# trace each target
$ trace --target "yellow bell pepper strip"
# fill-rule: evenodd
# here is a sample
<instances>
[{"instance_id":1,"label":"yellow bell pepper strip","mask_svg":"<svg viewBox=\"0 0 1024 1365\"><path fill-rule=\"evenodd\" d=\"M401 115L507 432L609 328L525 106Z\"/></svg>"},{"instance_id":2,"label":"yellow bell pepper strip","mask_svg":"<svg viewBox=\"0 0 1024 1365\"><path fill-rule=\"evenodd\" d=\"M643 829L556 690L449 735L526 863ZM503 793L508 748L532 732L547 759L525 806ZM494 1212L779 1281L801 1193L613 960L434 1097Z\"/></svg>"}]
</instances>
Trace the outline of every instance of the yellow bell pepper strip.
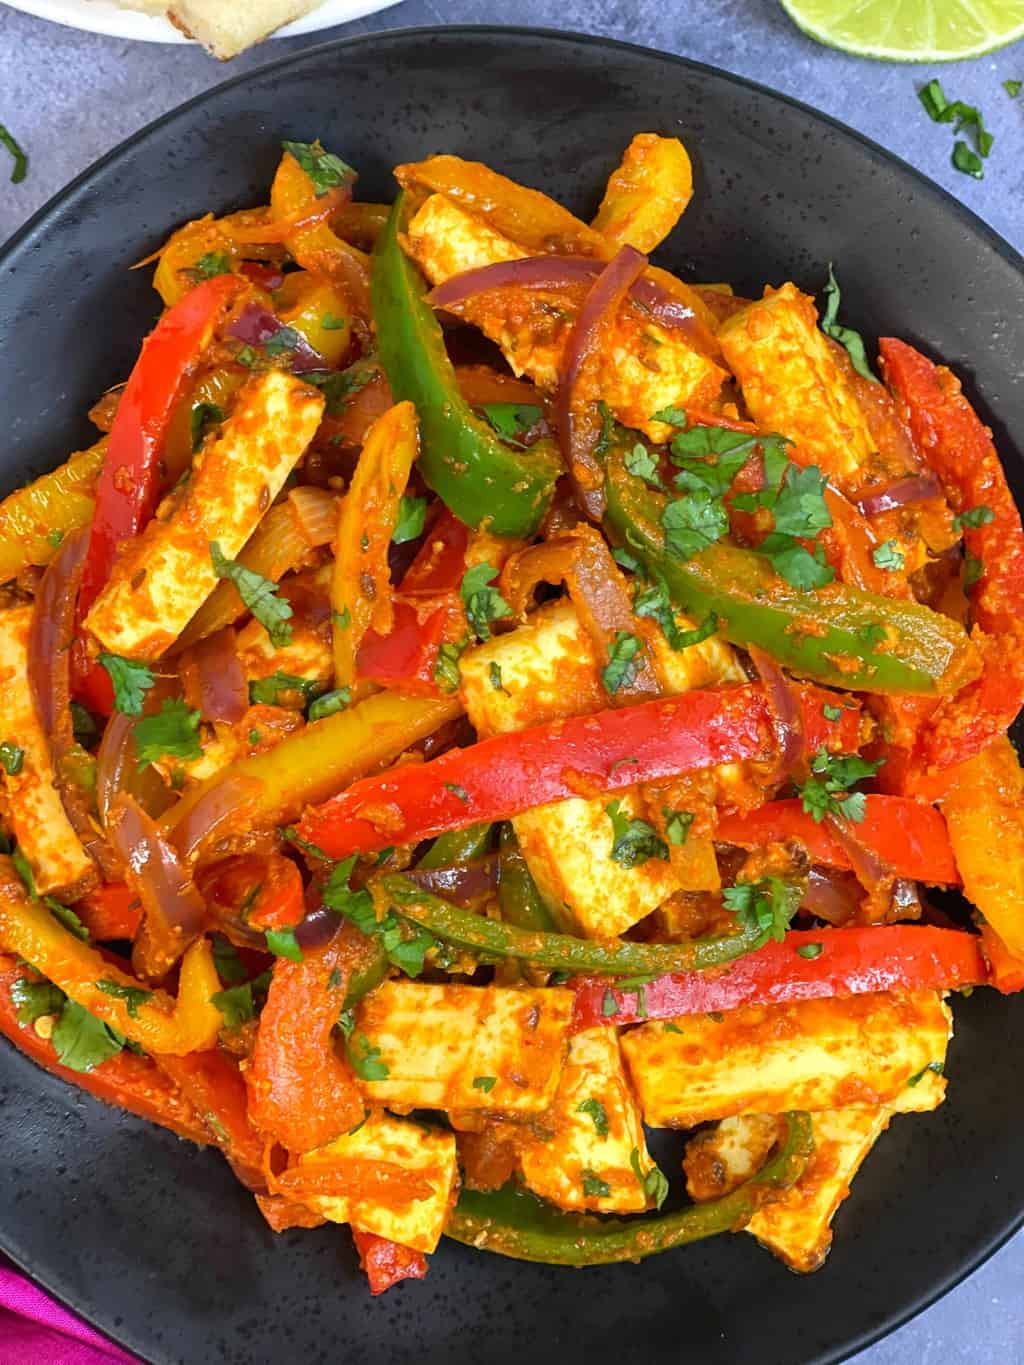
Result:
<instances>
[{"instance_id":1,"label":"yellow bell pepper strip","mask_svg":"<svg viewBox=\"0 0 1024 1365\"><path fill-rule=\"evenodd\" d=\"M446 352L440 325L425 300L426 286L415 265L405 256L399 240L404 211L404 196L400 194L375 251L372 296L380 357L395 399L414 402L420 422L422 446L418 467L424 479L461 521L476 528L484 526L495 535L529 538L535 533L551 500L561 463L551 442L546 439L523 451L505 445L483 419L477 416L460 394L455 372Z\"/></svg>"},{"instance_id":2,"label":"yellow bell pepper strip","mask_svg":"<svg viewBox=\"0 0 1024 1365\"><path fill-rule=\"evenodd\" d=\"M464 1188L446 1226L445 1235L468 1246L520 1260L580 1267L633 1261L724 1232L741 1230L762 1205L797 1182L803 1173L814 1147L811 1115L800 1112L785 1114L786 1130L779 1147L757 1174L726 1196L669 1213L633 1219L604 1219L558 1210L512 1184L492 1193Z\"/></svg>"},{"instance_id":3,"label":"yellow bell pepper strip","mask_svg":"<svg viewBox=\"0 0 1024 1365\"><path fill-rule=\"evenodd\" d=\"M764 556L720 542L684 561L668 554L660 521L665 499L627 471L621 449L610 451L607 473L607 520L614 537L636 555L652 579L663 580L678 607L701 618L713 610L728 641L739 646L756 645L793 673L845 689L871 692L940 695L954 692L977 676L981 666L977 651L959 624L917 603L875 595L835 582L811 592L794 589L777 575Z\"/></svg>"},{"instance_id":4,"label":"yellow bell pepper strip","mask_svg":"<svg viewBox=\"0 0 1024 1365\"><path fill-rule=\"evenodd\" d=\"M609 178L603 200L591 225L614 248L627 243L643 253L651 253L673 229L693 195L692 167L689 156L679 139L662 137L653 133L639 133L634 136L619 165Z\"/></svg>"},{"instance_id":5,"label":"yellow bell pepper strip","mask_svg":"<svg viewBox=\"0 0 1024 1365\"><path fill-rule=\"evenodd\" d=\"M10 494L0 505L0 583L10 581L29 565L44 566L50 562L65 536L88 524L93 513L95 484L104 461L109 437L104 436L92 447L74 454L60 467Z\"/></svg>"},{"instance_id":6,"label":"yellow bell pepper strip","mask_svg":"<svg viewBox=\"0 0 1024 1365\"><path fill-rule=\"evenodd\" d=\"M375 422L368 433L350 485L339 513L331 591L334 688L352 688L356 678L356 655L365 633L371 628L385 636L393 626L392 594L388 554L391 540L398 518L400 505L418 449L418 431L415 407L409 402L399 402Z\"/></svg>"},{"instance_id":7,"label":"yellow bell pepper strip","mask_svg":"<svg viewBox=\"0 0 1024 1365\"><path fill-rule=\"evenodd\" d=\"M285 738L274 749L239 760L194 789L165 815L162 827L182 854L193 859L214 839L231 832L268 829L294 818L307 803L321 801L368 771L393 762L400 753L460 714L462 705L453 697L410 697L383 691L346 710L330 715Z\"/></svg>"},{"instance_id":8,"label":"yellow bell pepper strip","mask_svg":"<svg viewBox=\"0 0 1024 1365\"><path fill-rule=\"evenodd\" d=\"M149 988L110 962L102 952L82 941L56 920L44 903L29 898L9 858L0 857L0 948L26 960L77 1004L148 1052L181 1055L214 1047L223 1018L210 998L221 988L209 941L200 938L187 951L182 961L177 999L160 990Z\"/></svg>"}]
</instances>

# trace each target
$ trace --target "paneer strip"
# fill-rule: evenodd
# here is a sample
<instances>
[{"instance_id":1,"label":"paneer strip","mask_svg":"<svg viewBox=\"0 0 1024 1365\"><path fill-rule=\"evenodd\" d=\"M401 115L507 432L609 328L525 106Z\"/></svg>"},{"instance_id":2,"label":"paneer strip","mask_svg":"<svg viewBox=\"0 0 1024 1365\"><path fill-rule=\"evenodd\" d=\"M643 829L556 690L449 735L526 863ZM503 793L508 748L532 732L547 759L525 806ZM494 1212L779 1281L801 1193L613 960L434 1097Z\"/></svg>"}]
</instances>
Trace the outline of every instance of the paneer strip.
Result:
<instances>
[{"instance_id":1,"label":"paneer strip","mask_svg":"<svg viewBox=\"0 0 1024 1365\"><path fill-rule=\"evenodd\" d=\"M388 1069L385 1079L363 1080L363 1089L372 1100L385 1104L451 1110L484 1110L497 1113L536 1114L548 1109L558 1083L572 1010L572 993L557 989L520 989L397 981L386 981L365 999L348 1047L356 1060L378 1048L372 1059Z\"/></svg>"},{"instance_id":2,"label":"paneer strip","mask_svg":"<svg viewBox=\"0 0 1024 1365\"><path fill-rule=\"evenodd\" d=\"M544 897L555 907L564 907L583 932L590 936L615 936L637 923L682 886L669 861L655 858L630 868L612 859L613 833L604 798L575 798L535 808L516 817L513 822L527 864ZM592 641L570 602L559 602L532 614L527 624L464 654L461 661L462 695L470 719L481 736L516 730L566 716L598 711L608 703ZM659 630L648 636L655 667L666 693L678 693L719 682L743 680L729 644L715 636L679 652L672 651ZM631 819L646 816L638 790L620 794L622 814ZM494 669L498 669L502 688L493 686Z\"/></svg>"},{"instance_id":3,"label":"paneer strip","mask_svg":"<svg viewBox=\"0 0 1024 1365\"><path fill-rule=\"evenodd\" d=\"M334 1223L345 1223L422 1252L433 1252L439 1242L451 1203L457 1172L455 1134L437 1129L426 1130L423 1126L375 1110L359 1127L331 1143L303 1155L297 1168L284 1177L289 1195ZM351 1193L335 1195L307 1194L301 1188L303 1178L331 1179L327 1172L336 1172L339 1190L349 1188ZM380 1169L395 1168L396 1182L394 1194L388 1194L386 1183L360 1182L360 1174L369 1167ZM415 1186L415 1198L407 1198L403 1185ZM299 1188L293 1191L287 1177L294 1174ZM404 1182L398 1178L402 1172L410 1179Z\"/></svg>"},{"instance_id":4,"label":"paneer strip","mask_svg":"<svg viewBox=\"0 0 1024 1365\"><path fill-rule=\"evenodd\" d=\"M643 1211L650 1203L633 1167L634 1162L645 1175L653 1164L647 1150L639 1109L625 1074L616 1030L597 1027L573 1036L553 1103L519 1142L522 1176L528 1189L561 1208L623 1213ZM586 1192L601 1188L601 1182L608 1187L608 1194Z\"/></svg>"},{"instance_id":5,"label":"paneer strip","mask_svg":"<svg viewBox=\"0 0 1024 1365\"><path fill-rule=\"evenodd\" d=\"M294 700L304 700L298 684L291 690L281 686L275 703L274 683L280 681L279 675L313 684L319 684L324 691L334 675L329 637L325 631L300 621L292 621L291 639L283 646L275 646L262 625L254 619L238 632L237 643L238 655L248 682L257 684L256 696L262 704L289 704Z\"/></svg>"},{"instance_id":6,"label":"paneer strip","mask_svg":"<svg viewBox=\"0 0 1024 1365\"><path fill-rule=\"evenodd\" d=\"M4 822L30 865L39 893L74 899L88 890L96 881L96 871L70 823L55 784L48 738L43 732L35 708L29 677L28 644L33 608L29 604L0 611L0 743L12 746L12 757L0 769L0 788L3 794Z\"/></svg>"},{"instance_id":7,"label":"paneer strip","mask_svg":"<svg viewBox=\"0 0 1024 1365\"><path fill-rule=\"evenodd\" d=\"M86 617L85 626L109 652L141 659L155 659L175 640L217 584L209 547L215 541L226 558L236 557L314 436L324 408L324 395L285 372L273 370L254 377L239 392L234 409L216 439L208 442L195 458L191 475L179 496L166 499L153 521L115 564L113 574Z\"/></svg>"},{"instance_id":8,"label":"paneer strip","mask_svg":"<svg viewBox=\"0 0 1024 1365\"><path fill-rule=\"evenodd\" d=\"M935 991L903 994L883 993L828 1000L810 1000L781 1005L745 1007L722 1014L686 1016L666 1023L647 1023L623 1034L622 1047L647 1125L685 1129L710 1120L748 1112L777 1113L794 1109L876 1108L884 1105L899 1113L934 1108L946 1082L932 1067L944 1064L953 1015Z\"/></svg>"},{"instance_id":9,"label":"paneer strip","mask_svg":"<svg viewBox=\"0 0 1024 1365\"><path fill-rule=\"evenodd\" d=\"M766 288L764 297L723 321L718 333L723 353L741 388L744 401L755 422L765 431L779 432L795 443L788 453L800 464L816 464L846 492L868 481L879 473L876 465L879 457L864 414L827 338L818 329L814 301L789 282L776 289Z\"/></svg>"},{"instance_id":10,"label":"paneer strip","mask_svg":"<svg viewBox=\"0 0 1024 1365\"><path fill-rule=\"evenodd\" d=\"M615 248L627 244L645 253L651 253L672 231L689 202L693 194L692 168L688 154L679 139L662 137L653 133L639 133L634 136L619 165L608 180L605 194L592 226Z\"/></svg>"},{"instance_id":11,"label":"paneer strip","mask_svg":"<svg viewBox=\"0 0 1024 1365\"><path fill-rule=\"evenodd\" d=\"M717 397L726 373L710 358L689 346L677 331L668 331L628 302L622 308L610 335L594 385L618 420L659 440L671 429L651 419L653 414L671 404L710 407ZM542 291L502 290L468 300L458 311L500 346L516 375L526 374L542 389L555 390L562 367L563 353L576 313L566 306L568 295ZM409 224L406 247L434 286L473 268L523 258L529 253L445 197L435 194L426 200Z\"/></svg>"}]
</instances>

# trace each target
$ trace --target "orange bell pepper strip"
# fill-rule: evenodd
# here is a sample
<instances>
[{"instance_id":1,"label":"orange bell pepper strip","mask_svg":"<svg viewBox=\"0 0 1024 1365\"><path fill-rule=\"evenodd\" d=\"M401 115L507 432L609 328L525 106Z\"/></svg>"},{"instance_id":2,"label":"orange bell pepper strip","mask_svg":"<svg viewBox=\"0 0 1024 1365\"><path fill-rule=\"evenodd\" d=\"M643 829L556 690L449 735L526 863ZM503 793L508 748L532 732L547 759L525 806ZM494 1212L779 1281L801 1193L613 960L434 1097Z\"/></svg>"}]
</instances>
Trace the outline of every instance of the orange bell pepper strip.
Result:
<instances>
[{"instance_id":1,"label":"orange bell pepper strip","mask_svg":"<svg viewBox=\"0 0 1024 1365\"><path fill-rule=\"evenodd\" d=\"M202 882L203 896L223 912L225 919L240 919L260 930L278 930L296 926L305 915L304 890L301 873L293 860L278 854L263 855L243 854L229 857L214 866Z\"/></svg>"},{"instance_id":2,"label":"orange bell pepper strip","mask_svg":"<svg viewBox=\"0 0 1024 1365\"><path fill-rule=\"evenodd\" d=\"M0 949L25 959L87 1011L151 1053L185 1054L214 1046L223 1019L210 997L221 988L209 943L201 938L191 945L182 960L177 999L158 989L151 989L111 963L105 955L73 935L58 922L42 902L29 899L8 857L0 857Z\"/></svg>"},{"instance_id":3,"label":"orange bell pepper strip","mask_svg":"<svg viewBox=\"0 0 1024 1365\"><path fill-rule=\"evenodd\" d=\"M957 885L960 880L944 819L936 807L904 797L888 795L867 795L863 822L856 824L856 840L875 852L895 875L935 885ZM819 823L803 810L799 799L774 801L750 812L721 815L715 833L715 841L755 849L770 843L793 840L804 846L812 862L846 870L852 866L847 852L826 823Z\"/></svg>"},{"instance_id":4,"label":"orange bell pepper strip","mask_svg":"<svg viewBox=\"0 0 1024 1365\"><path fill-rule=\"evenodd\" d=\"M577 1031L603 1024L618 1026L635 1022L734 1009L750 1004L774 1004L807 999L830 999L883 991L956 990L988 983L989 973L977 935L929 926L894 925L853 928L790 930L782 941L771 941L719 971L697 971L661 976L637 989L617 989L604 978L579 978L570 983L576 991L572 1026Z\"/></svg>"},{"instance_id":5,"label":"orange bell pepper strip","mask_svg":"<svg viewBox=\"0 0 1024 1365\"><path fill-rule=\"evenodd\" d=\"M1011 953L1002 941L987 923L982 923L980 927L981 947L990 969L990 984L1002 994L1011 994L1024 990L1024 957L1019 957Z\"/></svg>"},{"instance_id":6,"label":"orange bell pepper strip","mask_svg":"<svg viewBox=\"0 0 1024 1365\"><path fill-rule=\"evenodd\" d=\"M266 1003L261 1013L255 1044L245 1076L250 1120L291 1152L301 1153L326 1144L363 1121L365 1109L362 1094L349 1067L335 1049L332 1033L345 999L347 982L354 971L363 964L369 951L362 935L347 924L320 950L306 950L301 962L277 958Z\"/></svg>"},{"instance_id":7,"label":"orange bell pepper strip","mask_svg":"<svg viewBox=\"0 0 1024 1365\"><path fill-rule=\"evenodd\" d=\"M990 433L961 392L960 381L945 367L937 366L903 341L883 337L878 345L885 378L925 459L938 476L951 506L962 515L983 507L988 520L976 525L969 520L962 525L966 549L979 574L969 593L974 619L986 636L997 637L996 642L981 640L983 669L982 676L942 704L921 736L918 758L923 769L943 769L980 753L991 740L1004 733L1024 703L1024 529Z\"/></svg>"},{"instance_id":8,"label":"orange bell pepper strip","mask_svg":"<svg viewBox=\"0 0 1024 1365\"><path fill-rule=\"evenodd\" d=\"M134 939L141 924L143 911L141 901L127 884L119 882L103 885L88 893L73 905L75 912L88 930L92 938L99 941L124 940L130 941Z\"/></svg>"},{"instance_id":9,"label":"orange bell pepper strip","mask_svg":"<svg viewBox=\"0 0 1024 1365\"><path fill-rule=\"evenodd\" d=\"M771 707L761 685L700 689L680 696L569 718L517 732L502 733L467 748L455 748L424 764L406 765L357 782L320 806L306 811L299 825L301 835L335 858L409 843L474 824L509 818L527 809L576 796L590 797L724 763L767 758L773 751ZM835 695L810 686L796 687L803 715L804 734L810 750L855 751L860 743L860 707L842 708L838 721L828 721L821 708Z\"/></svg>"},{"instance_id":10,"label":"orange bell pepper strip","mask_svg":"<svg viewBox=\"0 0 1024 1365\"><path fill-rule=\"evenodd\" d=\"M10 988L25 975L25 969L8 957L0 957L0 1032L18 1049L47 1071L103 1101L167 1128L178 1136L203 1145L211 1141L210 1132L194 1107L173 1082L158 1069L152 1059L125 1049L88 1072L74 1071L62 1065L51 1042L36 1031L34 1026L20 1024Z\"/></svg>"},{"instance_id":11,"label":"orange bell pepper strip","mask_svg":"<svg viewBox=\"0 0 1024 1365\"><path fill-rule=\"evenodd\" d=\"M107 581L120 543L138 534L152 517L160 493L162 447L181 392L204 351L224 310L244 286L234 275L223 275L204 281L167 311L146 339L120 399L97 484L90 540L83 567L78 602L78 620L82 620ZM89 706L108 715L112 707L113 693L108 675L79 649L74 654L77 695Z\"/></svg>"},{"instance_id":12,"label":"orange bell pepper strip","mask_svg":"<svg viewBox=\"0 0 1024 1365\"><path fill-rule=\"evenodd\" d=\"M339 516L331 594L335 688L350 688L355 681L357 649L371 624L381 635L390 631L393 621L388 550L398 517L399 508L418 449L418 424L413 403L398 403L374 423L367 436L350 486L343 500Z\"/></svg>"},{"instance_id":13,"label":"orange bell pepper strip","mask_svg":"<svg viewBox=\"0 0 1024 1365\"><path fill-rule=\"evenodd\" d=\"M251 1123L248 1112L248 1093L238 1065L221 1051L214 1049L180 1057L164 1055L156 1059L156 1064L193 1106L208 1128L216 1144L223 1152L239 1180L251 1190L262 1192L267 1186L263 1167L266 1139Z\"/></svg>"},{"instance_id":14,"label":"orange bell pepper strip","mask_svg":"<svg viewBox=\"0 0 1024 1365\"><path fill-rule=\"evenodd\" d=\"M407 1279L423 1279L429 1268L424 1254L372 1233L353 1228L352 1233L361 1266L367 1276L371 1295L377 1296L401 1281Z\"/></svg>"}]
</instances>

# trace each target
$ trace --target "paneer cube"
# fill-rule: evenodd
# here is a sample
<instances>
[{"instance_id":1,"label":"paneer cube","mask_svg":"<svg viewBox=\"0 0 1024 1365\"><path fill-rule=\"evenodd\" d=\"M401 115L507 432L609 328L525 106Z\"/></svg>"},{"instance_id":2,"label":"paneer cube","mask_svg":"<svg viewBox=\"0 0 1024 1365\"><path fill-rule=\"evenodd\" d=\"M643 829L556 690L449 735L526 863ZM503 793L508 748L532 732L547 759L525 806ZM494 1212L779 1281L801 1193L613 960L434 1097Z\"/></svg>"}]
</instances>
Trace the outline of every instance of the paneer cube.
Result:
<instances>
[{"instance_id":1,"label":"paneer cube","mask_svg":"<svg viewBox=\"0 0 1024 1365\"><path fill-rule=\"evenodd\" d=\"M937 992L881 993L778 1005L749 1006L715 1015L699 1015L642 1025L623 1034L622 1049L648 1126L684 1128L737 1114L886 1106L897 1112L933 1109L944 1093L945 1081L932 1067L944 1063L953 1015Z\"/></svg>"},{"instance_id":2,"label":"paneer cube","mask_svg":"<svg viewBox=\"0 0 1024 1365\"><path fill-rule=\"evenodd\" d=\"M551 1108L531 1126L541 1132L520 1139L521 1170L526 1185L536 1194L561 1208L624 1213L642 1211L650 1205L633 1164L645 1175L652 1166L637 1105L624 1071L616 1030L600 1026L574 1034ZM598 1189L608 1186L608 1194L586 1193L587 1188Z\"/></svg>"},{"instance_id":3,"label":"paneer cube","mask_svg":"<svg viewBox=\"0 0 1024 1365\"><path fill-rule=\"evenodd\" d=\"M569 990L484 987L395 980L383 982L360 1006L353 1045L380 1050L373 1057L388 1069L386 1078L361 1082L369 1098L393 1106L532 1115L547 1110L555 1093L567 1044L573 997Z\"/></svg>"},{"instance_id":4,"label":"paneer cube","mask_svg":"<svg viewBox=\"0 0 1024 1365\"><path fill-rule=\"evenodd\" d=\"M5 822L32 870L39 893L72 899L84 893L96 879L96 870L70 823L56 787L48 737L43 733L35 708L29 677L28 642L33 610L29 604L0 611L0 743L11 744L15 759L0 769Z\"/></svg>"},{"instance_id":5,"label":"paneer cube","mask_svg":"<svg viewBox=\"0 0 1024 1365\"><path fill-rule=\"evenodd\" d=\"M672 404L708 407L717 397L726 374L712 359L690 346L679 331L669 331L632 305L621 309L595 385L618 420L659 440L671 430L664 423L651 421L654 413ZM460 305L460 312L500 346L514 372L527 375L542 388L552 390L557 386L564 349L575 318L565 307L565 295L554 299L550 291L532 291L520 298L511 291L494 292ZM442 194L430 194L408 225L407 248L432 283L436 285L457 274L486 265L523 258L529 253Z\"/></svg>"},{"instance_id":6,"label":"paneer cube","mask_svg":"<svg viewBox=\"0 0 1024 1365\"><path fill-rule=\"evenodd\" d=\"M302 1156L300 1166L335 1165L342 1172L346 1161L391 1163L429 1187L427 1197L385 1202L382 1198L353 1195L347 1197L305 1196L302 1201L331 1222L344 1223L428 1254L436 1249L453 1199L457 1170L455 1135L438 1129L427 1131L423 1126L376 1111L353 1132Z\"/></svg>"},{"instance_id":7,"label":"paneer cube","mask_svg":"<svg viewBox=\"0 0 1024 1365\"><path fill-rule=\"evenodd\" d=\"M110 580L89 611L84 624L106 650L132 658L156 659L172 644L217 584L209 547L215 541L226 558L236 557L314 436L324 408L323 394L283 371L272 370L253 377L238 393L234 409L216 439L208 441L195 457L190 478L181 493L167 498L153 521L116 563Z\"/></svg>"}]
</instances>

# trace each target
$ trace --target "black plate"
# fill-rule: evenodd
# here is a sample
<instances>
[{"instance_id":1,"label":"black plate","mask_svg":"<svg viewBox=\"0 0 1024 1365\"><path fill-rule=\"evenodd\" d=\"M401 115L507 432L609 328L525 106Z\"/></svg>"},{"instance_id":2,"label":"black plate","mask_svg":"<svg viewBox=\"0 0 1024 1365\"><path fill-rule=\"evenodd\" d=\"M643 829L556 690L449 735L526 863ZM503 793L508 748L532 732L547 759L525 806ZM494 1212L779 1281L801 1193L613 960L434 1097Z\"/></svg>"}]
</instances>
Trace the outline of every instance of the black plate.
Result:
<instances>
[{"instance_id":1,"label":"black plate","mask_svg":"<svg viewBox=\"0 0 1024 1365\"><path fill-rule=\"evenodd\" d=\"M871 144L796 103L709 68L610 42L510 29L404 31L325 45L226 84L151 126L92 169L20 233L0 261L0 333L6 430L2 478L11 486L89 437L85 411L103 388L124 377L157 310L146 272L125 272L183 218L264 201L282 138L321 139L361 169L364 197L391 197L390 166L440 150L482 159L591 213L622 148L637 129L682 135L695 164L695 199L660 259L691 279L730 280L746 292L791 278L813 292L834 260L844 289L844 320L870 333L900 334L956 365L998 436L1019 495L1024 462L1006 433L1024 431L1024 262L955 201ZM517 1264L444 1243L425 1280L371 1301L343 1229L271 1235L221 1160L80 1095L0 1046L0 1128L5 1174L0 1190L0 1242L28 1271L124 1344L156 1362L389 1361L587 1362L610 1360L793 1363L837 1359L884 1333L938 1296L995 1249L1024 1220L1024 1094L1018 1074L1024 1039L1023 1004L980 992L958 1004L949 1101L935 1116L897 1118L867 1163L837 1219L835 1251L814 1279L795 1278L745 1236L720 1238L643 1264L578 1273Z\"/></svg>"}]
</instances>

